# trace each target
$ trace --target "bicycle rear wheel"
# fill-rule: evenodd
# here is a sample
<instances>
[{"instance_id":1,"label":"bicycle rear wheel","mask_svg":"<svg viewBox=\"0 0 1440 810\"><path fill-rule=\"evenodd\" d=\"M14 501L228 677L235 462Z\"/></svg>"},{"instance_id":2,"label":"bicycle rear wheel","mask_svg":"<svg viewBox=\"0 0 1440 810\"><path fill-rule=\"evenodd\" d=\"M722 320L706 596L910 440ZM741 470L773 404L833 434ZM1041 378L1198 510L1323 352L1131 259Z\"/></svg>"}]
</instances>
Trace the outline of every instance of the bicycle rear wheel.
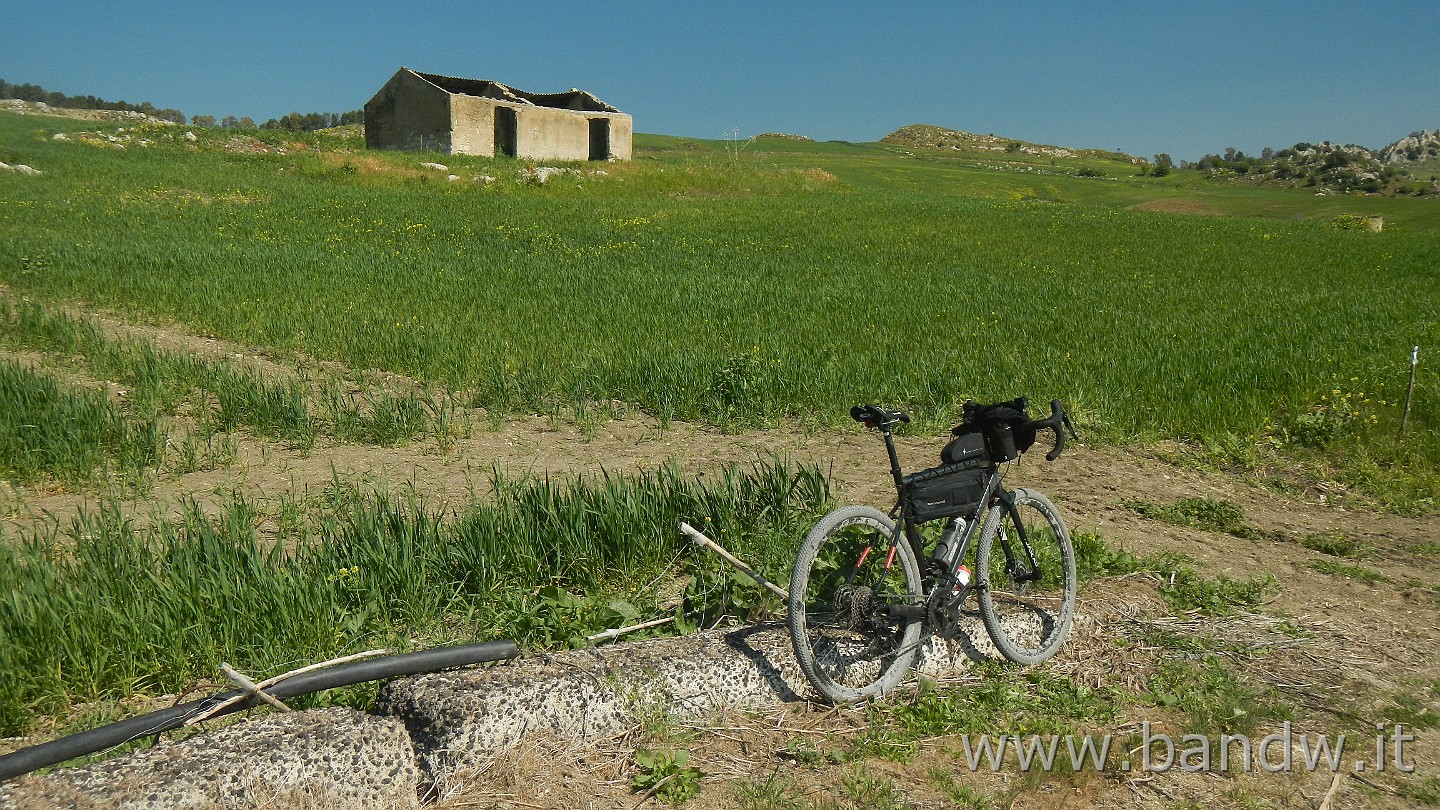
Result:
<instances>
[{"instance_id":1,"label":"bicycle rear wheel","mask_svg":"<svg viewBox=\"0 0 1440 810\"><path fill-rule=\"evenodd\" d=\"M894 524L886 515L868 506L848 506L827 514L810 531L800 547L790 584L787 619L797 659L804 673L816 691L832 703L841 704L882 697L901 682L916 656L921 631L923 598L919 568L909 543L896 535ZM895 607L909 607L898 615Z\"/></svg>"},{"instance_id":2,"label":"bicycle rear wheel","mask_svg":"<svg viewBox=\"0 0 1440 810\"><path fill-rule=\"evenodd\" d=\"M1005 658L1024 665L1039 664L1054 655L1067 637L1073 617L1077 586L1074 554L1069 533L1056 507L1041 493L1019 488L1014 491L1014 512L999 504L990 508L977 548L977 573L981 618L992 641Z\"/></svg>"}]
</instances>

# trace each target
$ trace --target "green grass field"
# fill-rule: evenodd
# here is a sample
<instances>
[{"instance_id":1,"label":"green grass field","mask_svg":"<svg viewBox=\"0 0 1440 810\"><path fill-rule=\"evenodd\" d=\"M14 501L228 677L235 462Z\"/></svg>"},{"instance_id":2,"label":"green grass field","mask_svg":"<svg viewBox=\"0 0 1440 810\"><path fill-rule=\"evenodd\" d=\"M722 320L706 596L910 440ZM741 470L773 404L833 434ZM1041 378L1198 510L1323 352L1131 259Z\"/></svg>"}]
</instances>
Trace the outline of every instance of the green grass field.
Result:
<instances>
[{"instance_id":1,"label":"green grass field","mask_svg":"<svg viewBox=\"0 0 1440 810\"><path fill-rule=\"evenodd\" d=\"M181 517L141 527L115 501L79 515L67 526L47 525L0 548L0 736L21 733L40 715L65 715L74 701L110 699L189 688L223 659L252 671L277 671L298 660L320 660L361 649L426 647L501 637L544 648L582 643L587 634L669 613L682 621L731 596L728 584L687 591L684 604L661 606L651 585L678 558L680 519L697 521L774 577L782 578L804 528L829 496L820 471L773 460L697 480L668 467L637 476L558 480L492 476L493 497L454 513L336 482L313 503L285 511L304 525L287 525L281 539L264 539L258 525L269 516L257 501L237 494L210 515L192 501ZM687 564L698 576L713 559Z\"/></svg>"},{"instance_id":2,"label":"green grass field","mask_svg":"<svg viewBox=\"0 0 1440 810\"><path fill-rule=\"evenodd\" d=\"M747 143L638 135L632 163L576 166L543 186L519 177L524 162L426 154L366 153L353 137L230 132L153 126L82 139L97 124L0 114L0 161L40 168L39 177L0 172L0 340L0 368L0 473L10 485L83 488L99 475L197 466L163 456L237 430L307 450L318 438L391 444L446 432L451 409L566 414L615 399L659 417L739 428L850 429L848 407L863 400L910 409L925 432L946 428L965 398L1062 398L1088 440L1137 444L1177 438L1212 459L1243 465L1264 454L1315 465L1399 511L1432 511L1440 481L1440 382L1432 356L1440 335L1440 203L1216 184L1192 172L1139 178L1134 165L1098 156L1070 159L767 138ZM493 477L489 496L449 513L341 483L268 505L234 492L216 508L138 522L113 503L16 533L0 549L0 670L0 733L19 733L87 702L186 689L224 660L260 673L369 646L415 647L508 635L541 649L573 643L598 630L673 611L678 625L753 601L726 571L678 562L692 578L679 606L659 603L653 584L677 573L676 520L702 521L768 574L782 579L795 542L829 499L820 471L773 460L714 476L687 479L671 468L635 476L552 482ZM279 379L109 334L61 306L104 310L308 359L338 361L349 374L377 368L418 378L419 393L358 391L342 379ZM1423 351L1407 435L1397 438L1411 345ZM1334 228L1338 216L1383 214L1383 233ZM123 399L86 386L102 380L126 389ZM446 163L454 182L420 162Z\"/></svg>"},{"instance_id":3,"label":"green grass field","mask_svg":"<svg viewBox=\"0 0 1440 810\"><path fill-rule=\"evenodd\" d=\"M120 149L51 138L76 122L0 115L0 160L39 167L42 177L0 174L0 281L22 296L80 302L251 344L397 372L469 392L473 404L504 412L542 412L591 400L621 400L665 418L734 425L838 425L856 401L878 401L913 410L931 430L954 418L963 398L1064 399L1092 437L1141 442L1167 437L1222 445L1259 443L1362 450L1382 468L1433 469L1440 456L1436 366L1424 364L1406 443L1394 444L1411 345L1436 346L1440 207L1430 200L1314 196L1304 191L1218 185L1187 172L1142 179L1129 164L1092 158L1071 161L779 139L742 143L639 136L635 162L556 177L547 187L514 179L521 162L452 156L364 152L354 139L264 134L282 153L235 148L226 132L200 130L194 144L164 126L128 133L154 142ZM1384 214L1388 228L1378 235L1328 226L1343 213ZM424 159L447 163L460 182L417 167ZM1206 216L1136 210L1146 204L1219 213ZM1076 177L1087 166L1107 176Z\"/></svg>"}]
</instances>

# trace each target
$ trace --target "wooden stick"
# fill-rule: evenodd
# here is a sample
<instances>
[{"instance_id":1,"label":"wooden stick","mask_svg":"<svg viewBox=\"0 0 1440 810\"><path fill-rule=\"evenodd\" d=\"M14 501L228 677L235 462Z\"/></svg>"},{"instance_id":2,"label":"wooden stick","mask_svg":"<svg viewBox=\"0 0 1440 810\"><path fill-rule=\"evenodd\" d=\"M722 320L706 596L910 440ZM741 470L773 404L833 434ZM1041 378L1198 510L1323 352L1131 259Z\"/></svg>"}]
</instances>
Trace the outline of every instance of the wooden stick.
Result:
<instances>
[{"instance_id":1,"label":"wooden stick","mask_svg":"<svg viewBox=\"0 0 1440 810\"><path fill-rule=\"evenodd\" d=\"M1337 770L1334 775L1332 782L1319 807L1318 810L1330 810L1332 805L1332 801L1337 792L1344 774L1342 771Z\"/></svg>"},{"instance_id":2,"label":"wooden stick","mask_svg":"<svg viewBox=\"0 0 1440 810\"><path fill-rule=\"evenodd\" d=\"M680 524L680 530L699 545L709 548L758 584L765 588L778 597L784 602L788 603L789 595L786 591L768 580L731 554L717 543L683 521Z\"/></svg>"},{"instance_id":3,"label":"wooden stick","mask_svg":"<svg viewBox=\"0 0 1440 810\"><path fill-rule=\"evenodd\" d=\"M675 620L675 616L670 616L625 627L606 630L587 637L587 640L592 642L614 638L620 635L669 623Z\"/></svg>"},{"instance_id":4,"label":"wooden stick","mask_svg":"<svg viewBox=\"0 0 1440 810\"><path fill-rule=\"evenodd\" d=\"M261 690L268 688L288 678L356 660L390 654L389 649L377 649L350 655L310 665L269 678L255 685ZM250 698L250 694L242 693L220 702L204 711L186 719L182 725L186 726L194 725L205 720L231 706Z\"/></svg>"},{"instance_id":5,"label":"wooden stick","mask_svg":"<svg viewBox=\"0 0 1440 810\"><path fill-rule=\"evenodd\" d=\"M283 712L289 712L294 711L275 697L267 693L258 685L242 674L235 670L226 663L222 662L220 668L223 673L243 689L249 695L253 695L270 705Z\"/></svg>"},{"instance_id":6,"label":"wooden stick","mask_svg":"<svg viewBox=\"0 0 1440 810\"><path fill-rule=\"evenodd\" d=\"M376 649L334 659L310 665L278 675L262 681L258 685L262 688L266 688L282 681L299 675L366 658L392 654L390 649Z\"/></svg>"}]
</instances>

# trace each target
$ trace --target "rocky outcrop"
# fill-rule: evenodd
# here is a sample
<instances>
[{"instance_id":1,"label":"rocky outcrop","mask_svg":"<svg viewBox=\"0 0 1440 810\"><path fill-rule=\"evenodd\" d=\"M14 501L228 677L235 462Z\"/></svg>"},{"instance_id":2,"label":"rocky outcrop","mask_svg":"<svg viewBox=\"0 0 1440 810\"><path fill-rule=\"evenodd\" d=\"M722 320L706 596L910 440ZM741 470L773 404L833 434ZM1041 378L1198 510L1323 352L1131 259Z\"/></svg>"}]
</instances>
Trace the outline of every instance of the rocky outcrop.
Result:
<instances>
[{"instance_id":1,"label":"rocky outcrop","mask_svg":"<svg viewBox=\"0 0 1440 810\"><path fill-rule=\"evenodd\" d=\"M1399 164L1440 160L1440 129L1432 131L1417 131L1381 149L1375 156L1382 162L1388 164Z\"/></svg>"},{"instance_id":2,"label":"rocky outcrop","mask_svg":"<svg viewBox=\"0 0 1440 810\"><path fill-rule=\"evenodd\" d=\"M38 115L97 121L117 121L172 124L174 123L137 111L93 109L80 109L55 107L42 102L34 102L15 99L2 99L0 103L0 111L23 115Z\"/></svg>"},{"instance_id":3,"label":"rocky outcrop","mask_svg":"<svg viewBox=\"0 0 1440 810\"><path fill-rule=\"evenodd\" d=\"M1092 149L1077 149L1030 143L1011 138L998 137L992 134L982 135L930 125L917 124L903 127L883 138L880 142L899 146L951 150L965 152L1016 154L1052 158L1097 158L1140 164L1143 160L1123 153Z\"/></svg>"}]
</instances>

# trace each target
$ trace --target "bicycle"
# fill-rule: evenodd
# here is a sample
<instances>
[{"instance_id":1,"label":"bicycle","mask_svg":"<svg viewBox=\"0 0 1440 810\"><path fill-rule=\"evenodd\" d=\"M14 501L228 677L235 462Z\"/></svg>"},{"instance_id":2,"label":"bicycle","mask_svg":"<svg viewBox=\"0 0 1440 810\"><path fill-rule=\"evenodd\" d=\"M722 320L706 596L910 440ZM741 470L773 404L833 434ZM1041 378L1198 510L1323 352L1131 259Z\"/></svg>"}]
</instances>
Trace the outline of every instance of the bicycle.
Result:
<instances>
[{"instance_id":1,"label":"bicycle","mask_svg":"<svg viewBox=\"0 0 1440 810\"><path fill-rule=\"evenodd\" d=\"M984 406L966 402L964 419L941 454L942 465L906 475L901 468L892 432L893 425L911 421L907 414L867 404L853 407L851 417L882 433L898 498L888 515L870 506L850 505L831 511L814 526L800 545L789 586L786 617L797 657L807 679L822 696L836 705L880 698L898 686L915 661L925 626L944 639L959 634L961 609L972 592L976 594L981 620L996 649L1010 661L1027 665L1042 663L1060 649L1070 629L1077 587L1074 554L1068 530L1055 505L1041 493L1027 489L1005 490L1000 467L1028 450L1039 430L1053 430L1055 442L1046 459L1054 462L1065 450L1065 430L1078 439L1059 401L1052 401L1050 418L1031 421L1025 414L1025 398ZM931 529L921 527L945 521L929 552ZM973 573L966 563L973 544Z\"/></svg>"}]
</instances>

